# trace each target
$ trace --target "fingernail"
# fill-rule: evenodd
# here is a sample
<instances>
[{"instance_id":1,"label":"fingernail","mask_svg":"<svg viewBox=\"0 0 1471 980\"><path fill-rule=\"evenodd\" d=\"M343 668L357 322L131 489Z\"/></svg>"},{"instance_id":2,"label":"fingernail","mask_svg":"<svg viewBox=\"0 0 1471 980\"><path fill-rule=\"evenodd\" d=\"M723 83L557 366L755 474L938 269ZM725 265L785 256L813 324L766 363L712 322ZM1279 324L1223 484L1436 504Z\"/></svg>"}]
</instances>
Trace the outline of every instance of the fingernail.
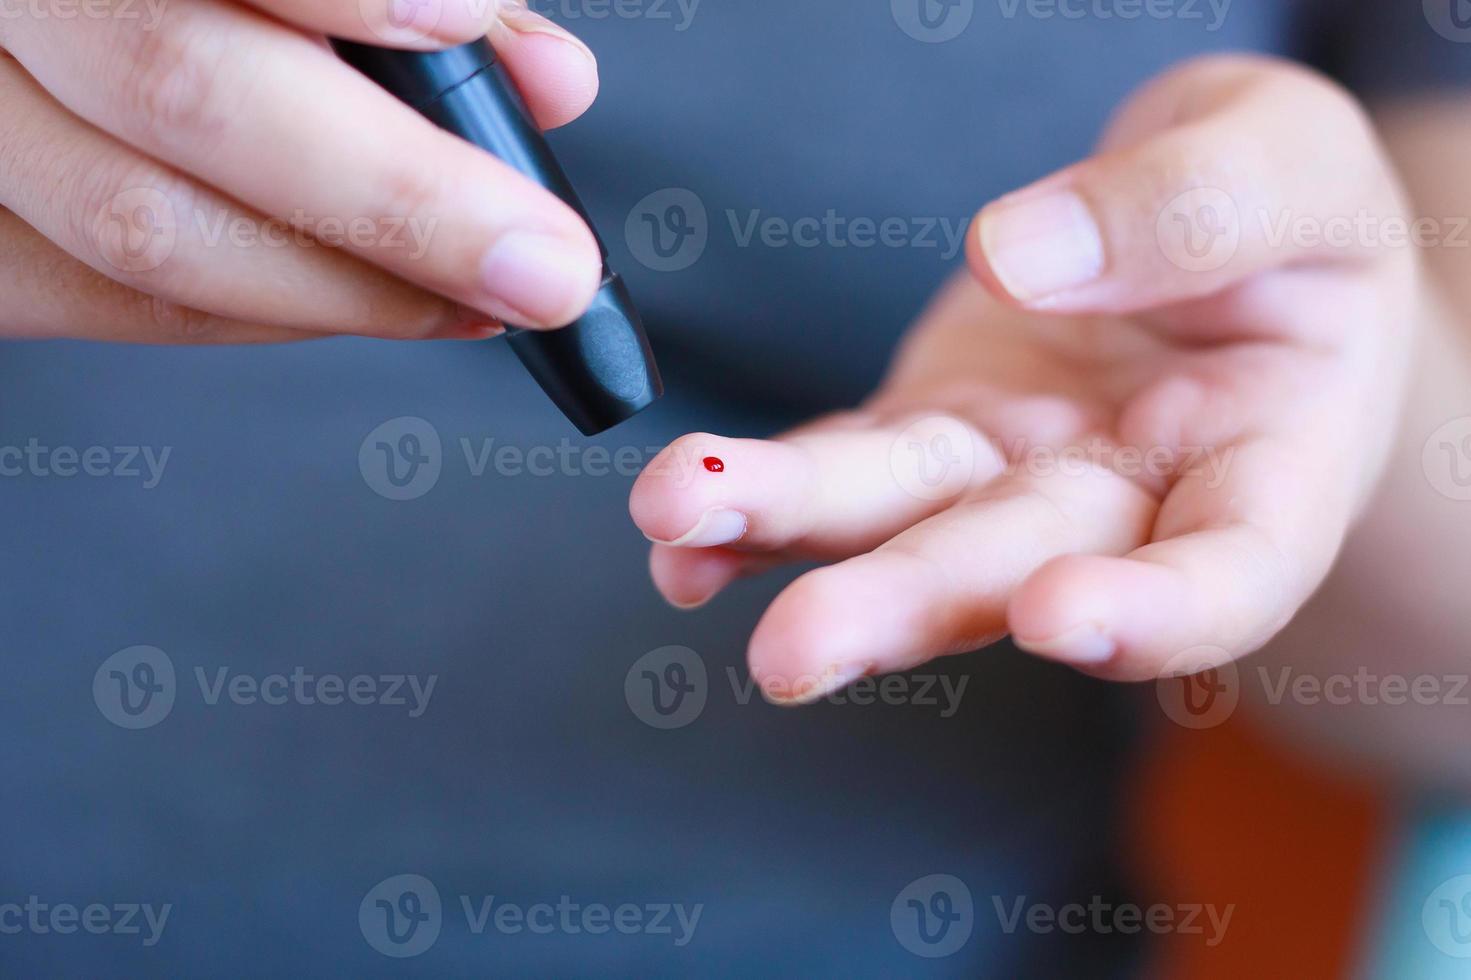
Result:
<instances>
[{"instance_id":1,"label":"fingernail","mask_svg":"<svg viewBox=\"0 0 1471 980\"><path fill-rule=\"evenodd\" d=\"M713 508L704 512L693 528L675 540L666 541L650 538L653 542L675 547L698 548L717 547L735 542L744 536L748 527L748 519L744 513L724 508Z\"/></svg>"},{"instance_id":2,"label":"fingernail","mask_svg":"<svg viewBox=\"0 0 1471 980\"><path fill-rule=\"evenodd\" d=\"M1034 198L1001 201L983 210L979 224L980 244L995 274L1009 294L1021 302L1034 302L1064 291L1080 287L1098 278L1104 270L1104 250L1100 231L1083 199L1069 190Z\"/></svg>"},{"instance_id":3,"label":"fingernail","mask_svg":"<svg viewBox=\"0 0 1471 980\"><path fill-rule=\"evenodd\" d=\"M504 234L492 245L482 260L480 272L482 286L488 293L483 308L498 319L514 325L558 327L567 324L581 312L573 306L574 301L590 296L596 285L598 270L574 256L572 248L562 239L530 232L512 231Z\"/></svg>"},{"instance_id":4,"label":"fingernail","mask_svg":"<svg viewBox=\"0 0 1471 980\"><path fill-rule=\"evenodd\" d=\"M488 340L500 336L506 332L504 327L497 324L473 324L445 328L433 335L431 339L442 340L469 341Z\"/></svg>"},{"instance_id":5,"label":"fingernail","mask_svg":"<svg viewBox=\"0 0 1471 980\"><path fill-rule=\"evenodd\" d=\"M714 597L716 593L712 592L699 598L687 600L681 600L667 599L670 605L676 609L683 612L691 612L699 610L706 606Z\"/></svg>"},{"instance_id":6,"label":"fingernail","mask_svg":"<svg viewBox=\"0 0 1471 980\"><path fill-rule=\"evenodd\" d=\"M1086 665L1102 664L1112 658L1117 653L1117 645L1096 626L1084 625L1068 631L1056 637L1044 640L1026 640L1019 637L1015 638L1017 645L1028 651L1071 664Z\"/></svg>"},{"instance_id":7,"label":"fingernail","mask_svg":"<svg viewBox=\"0 0 1471 980\"><path fill-rule=\"evenodd\" d=\"M760 684L763 697L770 703L780 706L796 706L812 704L845 688L870 672L873 665L865 664L849 664L845 665L831 665L819 676L800 677L790 684L779 678L768 678Z\"/></svg>"},{"instance_id":8,"label":"fingernail","mask_svg":"<svg viewBox=\"0 0 1471 980\"><path fill-rule=\"evenodd\" d=\"M461 43L485 34L493 21L487 17L486 5L476 0L448 0L438 5L408 0L390 0L390 18L396 17L400 23L410 18L419 19L421 13L427 18L433 18L430 33L445 40Z\"/></svg>"},{"instance_id":9,"label":"fingernail","mask_svg":"<svg viewBox=\"0 0 1471 980\"><path fill-rule=\"evenodd\" d=\"M574 35L551 20L531 10L525 0L499 0L498 9L499 22L519 33L532 33L548 35L573 44L596 66L596 57L588 46Z\"/></svg>"}]
</instances>

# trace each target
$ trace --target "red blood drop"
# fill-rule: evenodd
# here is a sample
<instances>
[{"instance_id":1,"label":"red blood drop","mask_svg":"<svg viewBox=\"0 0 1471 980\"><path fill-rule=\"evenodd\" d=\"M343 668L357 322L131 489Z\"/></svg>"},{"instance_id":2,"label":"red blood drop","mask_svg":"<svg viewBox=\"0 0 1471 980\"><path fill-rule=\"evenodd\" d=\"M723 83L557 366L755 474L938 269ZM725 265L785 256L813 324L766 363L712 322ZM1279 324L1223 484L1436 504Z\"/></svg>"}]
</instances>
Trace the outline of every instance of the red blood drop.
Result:
<instances>
[{"instance_id":1,"label":"red blood drop","mask_svg":"<svg viewBox=\"0 0 1471 980\"><path fill-rule=\"evenodd\" d=\"M716 457L706 457L703 461L705 468L712 473L720 473L724 471L725 467L724 461Z\"/></svg>"}]
</instances>

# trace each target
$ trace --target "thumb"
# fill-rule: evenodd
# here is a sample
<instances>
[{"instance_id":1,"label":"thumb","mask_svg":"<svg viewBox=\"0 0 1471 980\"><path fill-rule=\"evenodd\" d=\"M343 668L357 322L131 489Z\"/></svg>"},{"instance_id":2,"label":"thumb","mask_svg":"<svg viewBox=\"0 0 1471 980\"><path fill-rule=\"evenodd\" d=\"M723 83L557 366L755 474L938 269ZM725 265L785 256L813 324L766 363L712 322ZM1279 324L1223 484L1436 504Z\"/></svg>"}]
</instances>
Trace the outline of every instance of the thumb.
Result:
<instances>
[{"instance_id":1,"label":"thumb","mask_svg":"<svg viewBox=\"0 0 1471 980\"><path fill-rule=\"evenodd\" d=\"M1216 58L1197 60L1156 80L1127 105L1104 143L1109 149L984 207L969 235L968 258L975 275L998 297L1024 308L1062 313L1131 313L1212 294L1262 271L1301 262L1363 262L1386 238L1365 231L1404 217L1398 189L1364 112L1347 92L1307 70L1263 58Z\"/></svg>"}]
</instances>

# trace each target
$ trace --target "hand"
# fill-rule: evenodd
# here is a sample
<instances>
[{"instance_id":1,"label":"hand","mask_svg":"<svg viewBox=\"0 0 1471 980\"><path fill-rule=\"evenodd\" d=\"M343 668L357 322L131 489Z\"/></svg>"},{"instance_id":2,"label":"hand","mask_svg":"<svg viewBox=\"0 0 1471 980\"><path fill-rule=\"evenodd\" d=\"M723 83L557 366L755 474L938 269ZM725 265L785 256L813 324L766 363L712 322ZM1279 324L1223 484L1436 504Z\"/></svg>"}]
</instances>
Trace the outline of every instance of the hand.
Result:
<instances>
[{"instance_id":1,"label":"hand","mask_svg":"<svg viewBox=\"0 0 1471 980\"><path fill-rule=\"evenodd\" d=\"M1153 679L1187 655L1191 669L1254 651L1285 625L1323 579L1374 485L1390 443L1420 301L1415 254L1380 235L1343 236L1343 221L1365 213L1387 225L1405 213L1397 183L1362 112L1347 95L1307 71L1262 59L1214 58L1193 62L1154 81L1123 108L1095 156L988 206L978 216L968 251L973 274L947 288L911 332L886 382L865 406L767 442L699 434L681 438L638 480L630 500L633 519L652 540L652 579L672 603L702 604L738 577L794 560L838 561L798 578L769 608L749 644L751 672L772 701L811 702L863 675L899 670L1012 635L1019 647L1108 679ZM709 456L724 461L718 474L685 463Z\"/></svg>"},{"instance_id":2,"label":"hand","mask_svg":"<svg viewBox=\"0 0 1471 980\"><path fill-rule=\"evenodd\" d=\"M0 311L0 335L77 337L154 342L270 342L338 332L401 338L478 338L498 333L501 318L526 326L560 326L582 313L598 286L601 261L592 234L569 207L489 155L438 129L337 59L325 45L324 34L400 48L431 49L467 42L489 32L541 125L552 128L578 117L596 97L598 69L588 48L516 0L170 0L165 4L99 0L61 16L46 4L0 4Z\"/></svg>"}]
</instances>

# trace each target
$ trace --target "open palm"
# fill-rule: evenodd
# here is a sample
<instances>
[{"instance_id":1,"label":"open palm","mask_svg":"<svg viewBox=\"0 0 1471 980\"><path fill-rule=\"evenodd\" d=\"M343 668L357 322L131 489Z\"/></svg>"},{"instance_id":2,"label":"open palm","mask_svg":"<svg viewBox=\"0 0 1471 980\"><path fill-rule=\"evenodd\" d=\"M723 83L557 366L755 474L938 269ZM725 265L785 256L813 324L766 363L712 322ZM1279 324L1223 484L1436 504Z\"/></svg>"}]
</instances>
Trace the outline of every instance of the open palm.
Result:
<instances>
[{"instance_id":1,"label":"open palm","mask_svg":"<svg viewBox=\"0 0 1471 980\"><path fill-rule=\"evenodd\" d=\"M630 504L635 521L655 542L650 564L657 587L677 605L700 605L737 577L797 559L835 562L801 577L774 601L751 640L751 671L772 700L809 702L866 674L898 670L1012 635L1021 647L1112 679L1142 679L1254 651L1286 624L1323 579L1375 482L1391 439L1419 304L1415 255L1383 234L1403 211L1393 176L1356 105L1328 83L1297 69L1258 59L1207 59L1156 80L1123 108L1098 155L984 209L971 240L972 272L947 287L914 327L883 387L864 405L767 442L695 434L679 440L639 479ZM1361 219L1347 239L1333 231L1360 213L1376 219L1372 239ZM668 463L719 457L722 471Z\"/></svg>"}]
</instances>

